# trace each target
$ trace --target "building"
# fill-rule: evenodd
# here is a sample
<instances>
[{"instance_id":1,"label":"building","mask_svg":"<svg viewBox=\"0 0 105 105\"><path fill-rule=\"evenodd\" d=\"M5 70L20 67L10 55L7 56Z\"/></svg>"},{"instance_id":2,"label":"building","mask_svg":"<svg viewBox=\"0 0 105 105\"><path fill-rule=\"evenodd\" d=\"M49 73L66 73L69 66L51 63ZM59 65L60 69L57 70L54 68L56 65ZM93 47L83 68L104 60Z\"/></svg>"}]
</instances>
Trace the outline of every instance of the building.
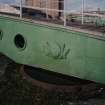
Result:
<instances>
[{"instance_id":1,"label":"building","mask_svg":"<svg viewBox=\"0 0 105 105\"><path fill-rule=\"evenodd\" d=\"M65 0L26 0L26 5L35 7L44 8L43 10L42 11L46 12L46 9L45 8L48 8L47 12L48 14L49 15L53 17L54 18L59 17L57 16L61 16L62 13L57 10L63 10L63 1ZM51 9L52 9L52 10L51 11Z\"/></svg>"},{"instance_id":2,"label":"building","mask_svg":"<svg viewBox=\"0 0 105 105\"><path fill-rule=\"evenodd\" d=\"M20 11L15 8L10 6L11 5L5 4L0 4L0 12L10 13L15 14L20 14Z\"/></svg>"}]
</instances>

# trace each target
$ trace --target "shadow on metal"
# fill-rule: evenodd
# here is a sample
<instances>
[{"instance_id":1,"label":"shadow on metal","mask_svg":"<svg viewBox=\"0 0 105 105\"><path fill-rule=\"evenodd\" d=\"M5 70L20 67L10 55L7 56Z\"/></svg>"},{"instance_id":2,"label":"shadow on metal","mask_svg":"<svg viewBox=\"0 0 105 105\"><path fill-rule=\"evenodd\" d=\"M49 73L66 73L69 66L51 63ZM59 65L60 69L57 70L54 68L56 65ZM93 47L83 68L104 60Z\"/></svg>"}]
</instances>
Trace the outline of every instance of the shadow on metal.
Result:
<instances>
[{"instance_id":1,"label":"shadow on metal","mask_svg":"<svg viewBox=\"0 0 105 105\"><path fill-rule=\"evenodd\" d=\"M72 95L82 96L87 97L91 97L95 96L98 92L99 88L97 88L97 84L94 83L90 81L84 80L82 80L78 78L70 77L65 75L57 74L59 73L49 72L49 71L38 68L35 68L28 66L23 65L21 68L21 71L20 71L24 79L28 80L30 82L34 85L45 89L49 91L59 92L68 93Z\"/></svg>"}]
</instances>

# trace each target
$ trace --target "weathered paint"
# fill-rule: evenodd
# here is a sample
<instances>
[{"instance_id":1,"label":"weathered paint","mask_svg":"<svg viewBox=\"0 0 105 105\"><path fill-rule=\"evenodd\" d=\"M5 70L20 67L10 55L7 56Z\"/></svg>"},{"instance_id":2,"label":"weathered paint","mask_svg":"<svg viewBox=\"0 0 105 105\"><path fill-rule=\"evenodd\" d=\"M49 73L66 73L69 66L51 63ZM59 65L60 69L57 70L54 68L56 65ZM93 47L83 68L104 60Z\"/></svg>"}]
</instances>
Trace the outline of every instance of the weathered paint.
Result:
<instances>
[{"instance_id":1,"label":"weathered paint","mask_svg":"<svg viewBox=\"0 0 105 105\"><path fill-rule=\"evenodd\" d=\"M49 70L56 72L81 78L98 82L103 83L105 83L105 39L90 37L90 35L83 33L71 31L67 29L60 28L56 28L49 26L32 23L5 17L1 16L0 19L0 30L2 30L3 36L0 41L0 52L4 54L14 60L15 62L32 66L37 67L43 68ZM26 48L24 49L18 49L14 43L14 39L17 34L22 34L26 41Z\"/></svg>"}]
</instances>

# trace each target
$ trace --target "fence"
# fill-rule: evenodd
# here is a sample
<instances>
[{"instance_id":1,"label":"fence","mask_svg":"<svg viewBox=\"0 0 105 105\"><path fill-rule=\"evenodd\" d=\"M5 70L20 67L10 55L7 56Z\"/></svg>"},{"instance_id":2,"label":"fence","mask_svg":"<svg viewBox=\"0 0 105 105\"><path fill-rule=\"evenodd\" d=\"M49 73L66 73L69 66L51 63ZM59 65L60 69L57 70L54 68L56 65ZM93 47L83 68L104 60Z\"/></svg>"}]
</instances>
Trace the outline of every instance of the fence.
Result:
<instances>
[{"instance_id":1,"label":"fence","mask_svg":"<svg viewBox=\"0 0 105 105\"><path fill-rule=\"evenodd\" d=\"M97 21L98 18L98 21L101 17L104 21L105 19L105 14L104 10L102 15L101 11L102 12L101 10L100 12L100 8L96 7L99 9L96 11L89 11L87 10L86 12L85 5L86 4L85 1L87 0L80 0L80 4L79 11L73 11L70 9L68 8L72 5L70 5L70 1L74 1L72 0L17 0L13 3L8 4L11 6L11 10L13 6L14 7L18 7L20 8L18 13L20 14L20 18L24 18L22 17L23 15L23 8L27 8L32 10L32 9L34 10L38 10L42 12L43 14L44 12L46 16L46 20L47 18L48 20L50 15L53 19L59 18L63 21L63 25L66 26L68 25L68 21L71 22L77 21L78 23L83 25L85 23L90 22L91 19L91 24L94 20L95 17Z\"/></svg>"}]
</instances>

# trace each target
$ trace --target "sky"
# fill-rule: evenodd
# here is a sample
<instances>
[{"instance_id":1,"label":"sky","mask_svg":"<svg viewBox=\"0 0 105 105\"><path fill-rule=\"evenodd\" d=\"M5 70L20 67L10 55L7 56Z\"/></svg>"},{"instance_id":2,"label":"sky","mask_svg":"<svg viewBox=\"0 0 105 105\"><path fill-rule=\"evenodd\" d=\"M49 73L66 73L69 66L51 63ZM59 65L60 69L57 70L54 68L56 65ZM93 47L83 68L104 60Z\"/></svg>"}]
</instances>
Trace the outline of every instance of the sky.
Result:
<instances>
[{"instance_id":1,"label":"sky","mask_svg":"<svg viewBox=\"0 0 105 105\"><path fill-rule=\"evenodd\" d=\"M97 10L97 8L100 8L101 10L105 10L105 0L84 0L85 4L85 9ZM72 10L80 10L82 6L81 7L82 1L83 0L64 0L66 1L67 9Z\"/></svg>"},{"instance_id":2,"label":"sky","mask_svg":"<svg viewBox=\"0 0 105 105\"><path fill-rule=\"evenodd\" d=\"M16 0L0 0L0 3L11 3L15 1Z\"/></svg>"},{"instance_id":3,"label":"sky","mask_svg":"<svg viewBox=\"0 0 105 105\"><path fill-rule=\"evenodd\" d=\"M85 2L85 9L96 10L98 9L96 8L100 8L101 10L105 10L105 0L84 0ZM65 6L67 10L78 11L76 10L81 10L81 6L82 0L64 0L67 2L65 4L67 5ZM18 0L0 0L0 3L14 3Z\"/></svg>"}]
</instances>

